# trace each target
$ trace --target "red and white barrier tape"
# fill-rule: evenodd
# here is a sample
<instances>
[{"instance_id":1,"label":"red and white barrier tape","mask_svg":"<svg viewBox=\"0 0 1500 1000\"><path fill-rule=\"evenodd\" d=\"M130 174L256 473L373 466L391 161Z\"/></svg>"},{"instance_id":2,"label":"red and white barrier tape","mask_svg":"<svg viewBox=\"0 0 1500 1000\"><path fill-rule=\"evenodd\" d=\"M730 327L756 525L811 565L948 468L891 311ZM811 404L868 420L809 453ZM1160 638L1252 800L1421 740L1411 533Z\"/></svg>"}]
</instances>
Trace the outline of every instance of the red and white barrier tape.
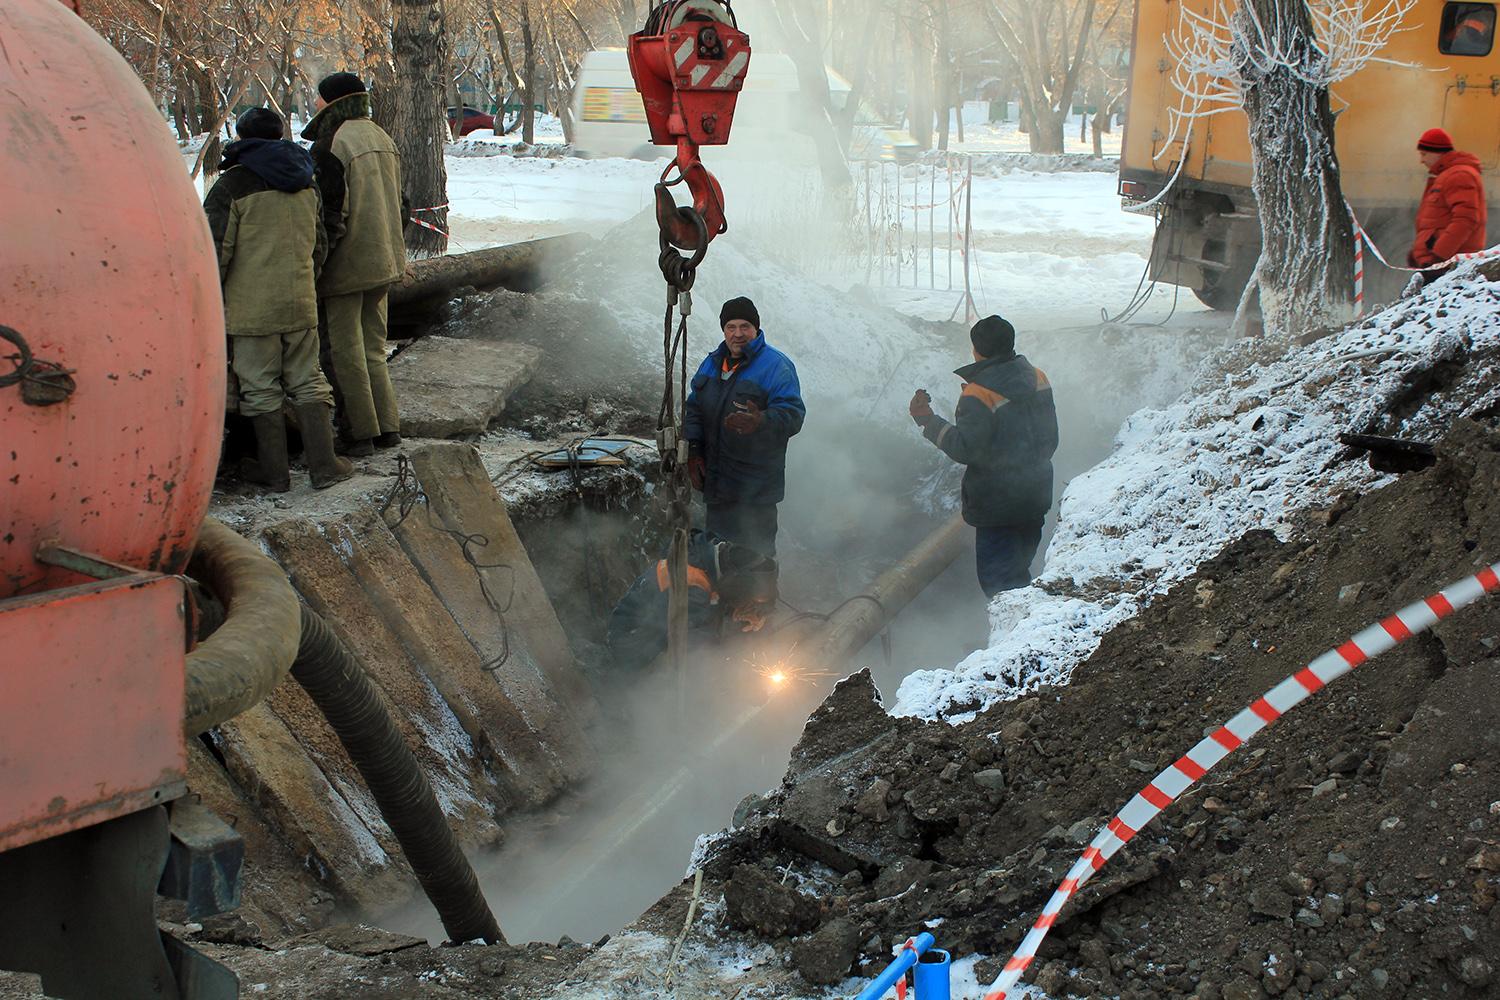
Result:
<instances>
[{"instance_id":1,"label":"red and white barrier tape","mask_svg":"<svg viewBox=\"0 0 1500 1000\"><path fill-rule=\"evenodd\" d=\"M1100 830L1057 888L1032 927L983 999L1004 1000L1037 955L1038 949L1068 900L1126 843L1205 774L1267 726L1313 694L1367 660L1376 657L1500 587L1500 562L1359 632L1347 642L1314 658L1306 667L1276 685L1158 775Z\"/></svg>"}]
</instances>

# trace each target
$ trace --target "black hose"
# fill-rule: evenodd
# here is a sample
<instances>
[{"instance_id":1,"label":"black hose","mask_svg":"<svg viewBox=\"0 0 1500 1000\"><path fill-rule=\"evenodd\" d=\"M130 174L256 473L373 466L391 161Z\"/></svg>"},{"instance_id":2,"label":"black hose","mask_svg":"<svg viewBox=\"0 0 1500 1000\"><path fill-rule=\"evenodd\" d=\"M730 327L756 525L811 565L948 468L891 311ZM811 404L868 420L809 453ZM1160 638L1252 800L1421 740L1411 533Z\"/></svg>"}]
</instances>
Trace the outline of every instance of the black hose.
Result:
<instances>
[{"instance_id":1,"label":"black hose","mask_svg":"<svg viewBox=\"0 0 1500 1000\"><path fill-rule=\"evenodd\" d=\"M290 672L323 713L360 772L439 917L450 940L460 943L480 939L489 944L506 941L481 891L476 876L447 821L423 769L402 738L373 681L317 612L301 607L301 642Z\"/></svg>"}]
</instances>

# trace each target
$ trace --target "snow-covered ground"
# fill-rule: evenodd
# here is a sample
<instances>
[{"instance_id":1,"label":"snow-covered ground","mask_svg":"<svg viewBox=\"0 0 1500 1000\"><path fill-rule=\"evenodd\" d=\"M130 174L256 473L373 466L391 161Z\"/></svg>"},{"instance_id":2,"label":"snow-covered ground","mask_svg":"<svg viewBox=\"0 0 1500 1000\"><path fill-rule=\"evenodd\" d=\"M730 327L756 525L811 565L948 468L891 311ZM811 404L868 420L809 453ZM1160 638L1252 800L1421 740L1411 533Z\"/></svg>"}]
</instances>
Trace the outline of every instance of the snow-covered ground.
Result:
<instances>
[{"instance_id":1,"label":"snow-covered ground","mask_svg":"<svg viewBox=\"0 0 1500 1000\"><path fill-rule=\"evenodd\" d=\"M1371 488L1383 480L1362 461L1337 461L1339 432L1362 428L1410 386L1413 372L1472 349L1500 345L1500 290L1469 267L1423 290L1418 298L1308 346L1288 349L1252 342L1228 349L1216 361L1217 375L1166 408L1141 410L1125 422L1110 458L1071 482L1062 500L1044 572L1032 587L1002 594L991 604L992 643L949 670L920 671L906 677L893 708L897 714L940 716L952 705L989 705L1047 684L1066 683L1074 667L1096 649L1101 636L1246 531L1266 528L1284 534L1296 512L1328 505L1345 490ZM1419 411L1411 420L1432 419Z\"/></svg>"}]
</instances>

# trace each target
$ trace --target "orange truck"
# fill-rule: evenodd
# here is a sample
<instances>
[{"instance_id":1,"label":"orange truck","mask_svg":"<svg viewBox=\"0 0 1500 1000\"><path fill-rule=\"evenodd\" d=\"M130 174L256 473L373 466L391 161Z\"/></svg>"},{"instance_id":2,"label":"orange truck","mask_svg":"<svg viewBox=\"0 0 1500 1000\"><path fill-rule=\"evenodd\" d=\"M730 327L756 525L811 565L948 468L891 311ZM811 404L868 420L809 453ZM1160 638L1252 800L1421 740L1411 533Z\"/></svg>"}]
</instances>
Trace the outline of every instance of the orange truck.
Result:
<instances>
[{"instance_id":1,"label":"orange truck","mask_svg":"<svg viewBox=\"0 0 1500 1000\"><path fill-rule=\"evenodd\" d=\"M1497 3L1417 0L1380 58L1333 88L1337 148L1345 194L1365 228L1392 264L1404 264L1426 175L1416 153L1416 140L1425 129L1440 125L1452 134L1457 148L1476 154L1482 163L1490 207L1490 246L1497 232L1496 195L1500 193L1500 49L1496 45ZM1214 0L1136 0L1130 89L1119 174L1119 192L1128 211L1169 192L1154 204L1161 210L1151 260L1151 279L1190 288L1207 306L1234 309L1259 254L1260 239L1246 118L1238 109L1199 119L1190 130L1172 127L1172 112L1183 107L1183 97L1174 89L1167 35L1178 30L1183 6L1207 15ZM1371 297L1393 297L1406 276L1367 262Z\"/></svg>"}]
</instances>

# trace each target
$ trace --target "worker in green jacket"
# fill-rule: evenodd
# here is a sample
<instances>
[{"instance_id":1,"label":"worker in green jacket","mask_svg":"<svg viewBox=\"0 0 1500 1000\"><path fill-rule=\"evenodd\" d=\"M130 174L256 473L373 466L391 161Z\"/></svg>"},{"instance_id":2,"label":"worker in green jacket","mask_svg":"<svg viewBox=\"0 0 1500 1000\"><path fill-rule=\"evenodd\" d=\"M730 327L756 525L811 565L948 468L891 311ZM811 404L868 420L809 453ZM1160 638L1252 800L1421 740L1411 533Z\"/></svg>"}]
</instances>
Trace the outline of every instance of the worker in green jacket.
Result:
<instances>
[{"instance_id":1,"label":"worker in green jacket","mask_svg":"<svg viewBox=\"0 0 1500 1000\"><path fill-rule=\"evenodd\" d=\"M398 405L385 360L388 287L405 275L406 259L403 231L408 212L402 192L400 156L390 136L370 119L370 98L362 81L354 74L341 71L322 80L318 87L317 112L301 134L311 141L329 243L329 255L317 288L325 322L330 372L339 395L346 438L345 454L363 456L400 443Z\"/></svg>"},{"instance_id":2,"label":"worker in green jacket","mask_svg":"<svg viewBox=\"0 0 1500 1000\"><path fill-rule=\"evenodd\" d=\"M332 423L333 393L319 365L316 279L327 253L320 194L313 181L313 164L306 150L285 139L282 117L267 108L253 108L241 115L236 124L237 140L225 147L220 176L205 198L205 209L217 250L233 369L239 384L238 411L253 422L258 457L241 468L246 478L280 493L291 489L283 406L289 399L296 409L313 487L324 488L353 474L349 461L336 457Z\"/></svg>"}]
</instances>

